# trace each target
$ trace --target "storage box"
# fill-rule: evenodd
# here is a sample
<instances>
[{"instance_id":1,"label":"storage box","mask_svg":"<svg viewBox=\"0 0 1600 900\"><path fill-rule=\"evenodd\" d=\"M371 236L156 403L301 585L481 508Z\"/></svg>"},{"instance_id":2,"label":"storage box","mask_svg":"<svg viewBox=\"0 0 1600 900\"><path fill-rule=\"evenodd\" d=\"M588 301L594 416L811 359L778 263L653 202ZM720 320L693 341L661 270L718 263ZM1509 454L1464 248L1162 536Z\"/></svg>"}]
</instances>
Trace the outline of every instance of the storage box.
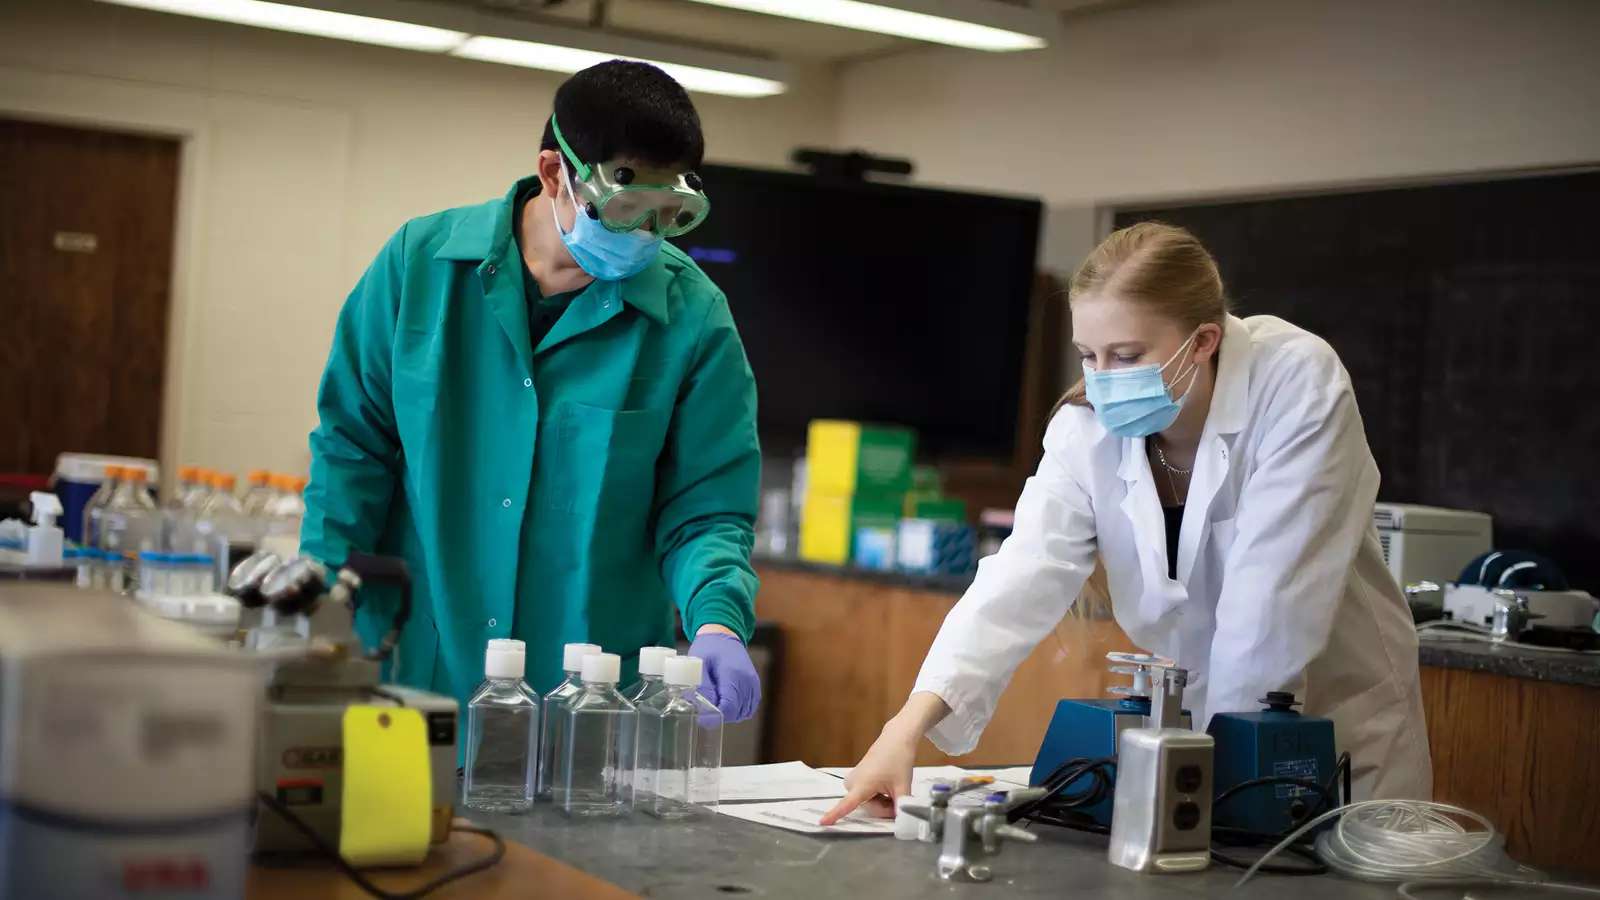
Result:
<instances>
[{"instance_id":1,"label":"storage box","mask_svg":"<svg viewBox=\"0 0 1600 900\"><path fill-rule=\"evenodd\" d=\"M839 497L861 494L886 495L905 495L912 488L912 463L915 453L915 433L906 427L871 425L839 420L815 420L809 425L807 447L808 491Z\"/></svg>"},{"instance_id":2,"label":"storage box","mask_svg":"<svg viewBox=\"0 0 1600 900\"><path fill-rule=\"evenodd\" d=\"M811 489L808 493L803 508L799 554L806 561L843 565L853 560L858 533L864 530L890 535L891 544L899 522L904 497L897 494L879 494L833 495ZM888 558L892 563L894 557L891 549Z\"/></svg>"}]
</instances>

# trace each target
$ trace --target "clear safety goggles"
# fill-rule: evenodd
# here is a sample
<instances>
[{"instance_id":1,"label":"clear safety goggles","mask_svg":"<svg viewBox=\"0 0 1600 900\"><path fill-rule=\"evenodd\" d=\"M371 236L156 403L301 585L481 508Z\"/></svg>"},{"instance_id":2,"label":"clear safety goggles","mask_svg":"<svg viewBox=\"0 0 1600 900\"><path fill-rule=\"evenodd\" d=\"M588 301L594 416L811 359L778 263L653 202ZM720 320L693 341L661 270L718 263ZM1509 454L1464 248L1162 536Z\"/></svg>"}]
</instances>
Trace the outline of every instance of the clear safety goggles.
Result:
<instances>
[{"instance_id":1,"label":"clear safety goggles","mask_svg":"<svg viewBox=\"0 0 1600 900\"><path fill-rule=\"evenodd\" d=\"M711 209L699 176L692 172L679 175L672 184L635 183L635 170L625 165L590 165L581 161L566 142L557 122L552 118L553 132L564 156L578 180L573 192L581 210L612 232L625 233L644 228L663 237L675 237L691 231L705 220Z\"/></svg>"}]
</instances>

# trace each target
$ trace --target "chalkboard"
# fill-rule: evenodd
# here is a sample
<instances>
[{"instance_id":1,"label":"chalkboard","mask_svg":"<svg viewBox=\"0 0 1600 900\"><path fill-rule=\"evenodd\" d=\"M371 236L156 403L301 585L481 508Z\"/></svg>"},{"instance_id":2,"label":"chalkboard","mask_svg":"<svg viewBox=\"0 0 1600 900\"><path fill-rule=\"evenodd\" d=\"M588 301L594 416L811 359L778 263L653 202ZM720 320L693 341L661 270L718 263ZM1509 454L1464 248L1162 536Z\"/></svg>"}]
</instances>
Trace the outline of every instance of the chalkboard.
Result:
<instances>
[{"instance_id":1,"label":"chalkboard","mask_svg":"<svg viewBox=\"0 0 1600 900\"><path fill-rule=\"evenodd\" d=\"M1152 219L1189 227L1215 254L1238 315L1275 314L1322 336L1336 348L1351 374L1371 447L1383 476L1380 499L1480 510L1493 515L1497 547L1538 551L1558 561L1575 585L1600 594L1600 172L1586 172L1457 184L1117 211L1116 227Z\"/></svg>"}]
</instances>

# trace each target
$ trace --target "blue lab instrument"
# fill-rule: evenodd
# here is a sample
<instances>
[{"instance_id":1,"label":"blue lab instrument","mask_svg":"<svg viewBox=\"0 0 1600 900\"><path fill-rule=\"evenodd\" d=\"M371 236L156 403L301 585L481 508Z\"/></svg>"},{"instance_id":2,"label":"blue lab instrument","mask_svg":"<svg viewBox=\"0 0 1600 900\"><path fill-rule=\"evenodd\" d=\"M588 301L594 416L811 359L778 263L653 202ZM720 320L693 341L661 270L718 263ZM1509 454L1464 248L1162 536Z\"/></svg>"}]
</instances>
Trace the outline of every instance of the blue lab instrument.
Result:
<instances>
[{"instance_id":1,"label":"blue lab instrument","mask_svg":"<svg viewBox=\"0 0 1600 900\"><path fill-rule=\"evenodd\" d=\"M1310 780L1327 785L1335 772L1336 754L1333 723L1329 719L1303 715L1292 708L1298 704L1293 693L1272 691L1261 701L1267 709L1249 713L1220 713L1213 715L1206 731L1215 739L1215 788L1218 795L1237 785L1258 778L1284 777ZM1279 784L1244 790L1213 809L1214 824L1264 834L1278 834L1296 826L1320 806L1321 796L1308 788Z\"/></svg>"}]
</instances>

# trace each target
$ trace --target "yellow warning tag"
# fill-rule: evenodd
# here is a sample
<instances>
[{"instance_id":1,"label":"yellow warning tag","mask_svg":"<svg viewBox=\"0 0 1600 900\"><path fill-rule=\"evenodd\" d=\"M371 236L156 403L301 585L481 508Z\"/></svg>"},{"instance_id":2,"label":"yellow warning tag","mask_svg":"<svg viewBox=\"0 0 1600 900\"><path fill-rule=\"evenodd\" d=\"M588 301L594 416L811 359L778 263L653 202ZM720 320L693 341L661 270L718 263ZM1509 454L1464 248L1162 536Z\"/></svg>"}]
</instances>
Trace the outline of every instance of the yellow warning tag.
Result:
<instances>
[{"instance_id":1,"label":"yellow warning tag","mask_svg":"<svg viewBox=\"0 0 1600 900\"><path fill-rule=\"evenodd\" d=\"M421 714L414 709L353 706L346 708L343 720L343 786L341 828L339 850L344 859L355 866L420 864L426 856L431 832L430 811L432 803L431 772L425 723Z\"/></svg>"}]
</instances>

